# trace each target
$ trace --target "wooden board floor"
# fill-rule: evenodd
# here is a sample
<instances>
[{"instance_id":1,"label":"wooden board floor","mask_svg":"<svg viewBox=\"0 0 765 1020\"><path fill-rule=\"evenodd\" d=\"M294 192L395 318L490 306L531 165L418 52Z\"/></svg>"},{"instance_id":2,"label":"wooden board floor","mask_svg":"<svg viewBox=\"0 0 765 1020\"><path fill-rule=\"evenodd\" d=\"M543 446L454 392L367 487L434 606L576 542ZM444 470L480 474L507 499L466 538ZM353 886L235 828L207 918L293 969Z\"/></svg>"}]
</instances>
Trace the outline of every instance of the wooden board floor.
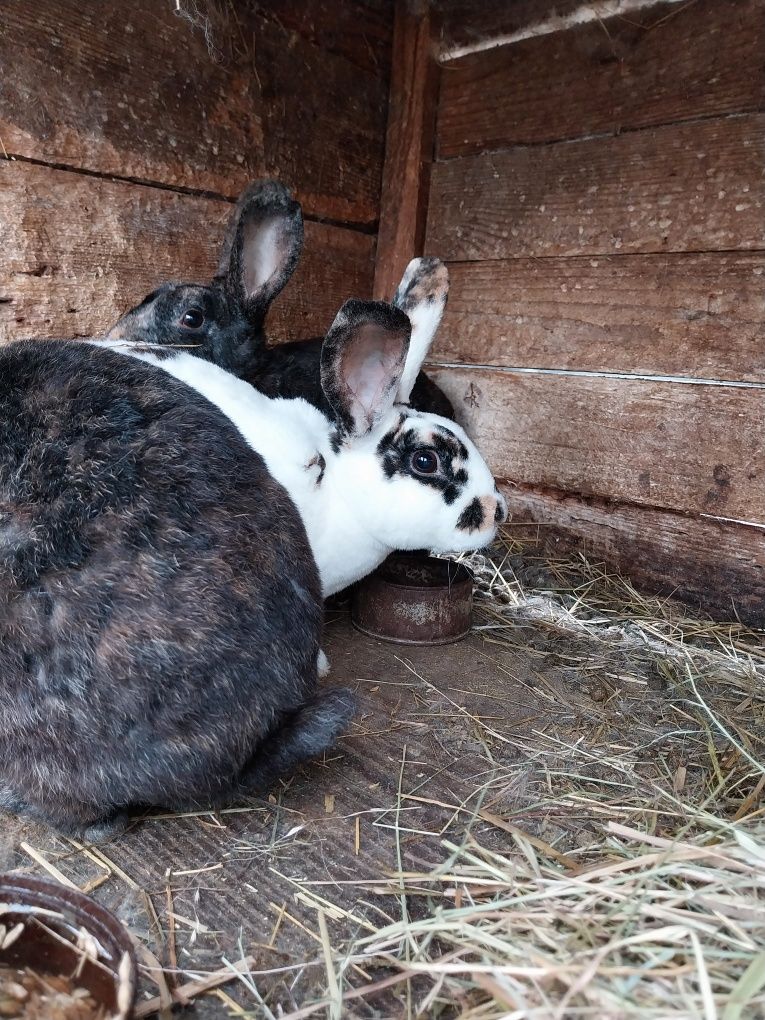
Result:
<instances>
[{"instance_id":1,"label":"wooden board floor","mask_svg":"<svg viewBox=\"0 0 765 1020\"><path fill-rule=\"evenodd\" d=\"M182 970L203 973L253 953L257 971L282 971L255 976L259 992L275 1015L288 1014L321 996L326 986L314 895L331 902L327 921L333 947L397 915L398 898L358 887L359 880L378 880L396 871L399 845L403 869L420 871L444 861L443 836L459 843L479 803L475 793L483 787L481 806L564 850L591 840L594 821L579 810L562 817L544 803L550 777L530 765L541 731L569 736L573 743L583 732L608 734L609 739L643 724L648 738L654 737L666 713L655 676L642 687L620 682L625 651L597 649L589 660L575 637L562 646L543 626L518 625L515 647L491 643L491 630L473 634L459 644L434 649L381 643L354 632L344 608L329 612L325 646L333 668L328 683L349 684L358 691L361 711L333 759L305 767L279 791L221 816L163 817L142 820L126 835L102 848L115 871L93 894L114 910L167 967L173 947ZM43 873L20 844L26 842L81 887L105 872L65 840L42 828L3 816L0 820L0 868ZM343 1015L365 1017L400 1016L400 1003L387 992ZM187 1015L212 1020L233 1015L224 1001L209 995L199 999ZM512 836L485 821L477 821L482 844L498 851L512 848ZM250 1011L255 1005L251 992L231 981L225 991ZM357 986L381 974L349 970L346 980ZM156 986L146 977L140 986L143 999L156 994ZM413 917L428 909L422 898L409 906ZM175 917L173 935L168 920L168 887Z\"/></svg>"}]
</instances>

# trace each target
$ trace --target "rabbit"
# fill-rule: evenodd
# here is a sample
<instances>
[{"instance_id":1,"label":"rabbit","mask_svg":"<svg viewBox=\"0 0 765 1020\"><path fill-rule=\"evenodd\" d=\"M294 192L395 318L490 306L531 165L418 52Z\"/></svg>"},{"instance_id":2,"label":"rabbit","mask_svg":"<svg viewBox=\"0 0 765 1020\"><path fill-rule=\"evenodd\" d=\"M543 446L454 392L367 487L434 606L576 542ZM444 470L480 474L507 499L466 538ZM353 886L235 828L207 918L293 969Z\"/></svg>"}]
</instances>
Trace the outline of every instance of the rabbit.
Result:
<instances>
[{"instance_id":1,"label":"rabbit","mask_svg":"<svg viewBox=\"0 0 765 1020\"><path fill-rule=\"evenodd\" d=\"M188 286L187 295L198 294L198 302L189 304L184 323L172 316L177 287L166 283L120 319L106 335L115 340L138 330L148 331L147 342L161 334L163 344L183 346L190 342L188 329L203 318L209 326L196 337L195 353L243 378L269 396L302 397L327 414L332 413L319 380L322 337L269 346L263 326L268 309L294 272L302 249L303 224L301 207L277 181L262 181L249 186L239 197L225 237L217 275L207 287ZM454 419L453 405L435 383L420 371L410 391L411 407Z\"/></svg>"},{"instance_id":2,"label":"rabbit","mask_svg":"<svg viewBox=\"0 0 765 1020\"><path fill-rule=\"evenodd\" d=\"M321 583L301 519L286 491L219 408L170 374L102 346L63 340L34 340L0 347L0 808L33 817L67 834L98 842L121 831L131 806L182 809L214 806L268 787L278 775L331 748L353 715L353 697L347 689L317 690L317 666L322 622Z\"/></svg>"},{"instance_id":3,"label":"rabbit","mask_svg":"<svg viewBox=\"0 0 765 1020\"><path fill-rule=\"evenodd\" d=\"M203 289L180 285L143 305L141 329L134 320L137 340L130 342L112 336L99 342L133 357L151 361L195 389L217 406L234 424L292 498L302 518L319 571L324 598L369 574L391 551L427 548L442 551L474 550L491 542L506 514L506 504L477 449L459 425L443 417L410 409L407 401L444 310L448 288L447 268L436 259L417 259L409 264L398 293L399 307L382 302L350 300L343 305L321 345L320 378L326 412L302 398L271 398L197 353L209 350L222 327L216 305ZM247 271L247 236L240 223L223 286L224 292L239 292L241 305L260 281ZM188 336L188 344L160 346L169 320ZM186 322L199 309L203 321Z\"/></svg>"}]
</instances>

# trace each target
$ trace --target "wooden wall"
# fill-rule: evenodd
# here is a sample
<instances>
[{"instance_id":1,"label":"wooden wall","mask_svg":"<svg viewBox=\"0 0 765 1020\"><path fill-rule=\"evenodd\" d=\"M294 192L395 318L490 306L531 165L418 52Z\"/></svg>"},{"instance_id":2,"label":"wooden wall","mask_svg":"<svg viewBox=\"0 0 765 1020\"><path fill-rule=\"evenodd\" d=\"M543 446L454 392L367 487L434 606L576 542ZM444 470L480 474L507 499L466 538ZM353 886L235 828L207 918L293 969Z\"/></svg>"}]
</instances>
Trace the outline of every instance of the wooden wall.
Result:
<instances>
[{"instance_id":1,"label":"wooden wall","mask_svg":"<svg viewBox=\"0 0 765 1020\"><path fill-rule=\"evenodd\" d=\"M451 395L498 475L506 479L515 522L530 521L554 548L580 539L591 556L604 557L642 582L720 613L765 622L765 0L699 0L682 4L659 4L442 61L424 249L450 263L452 290L435 360L437 379ZM472 5L456 0L439 0L443 50L519 29L519 12L530 22L550 11L548 2ZM554 5L569 13L577 5L568 2Z\"/></svg>"},{"instance_id":2,"label":"wooden wall","mask_svg":"<svg viewBox=\"0 0 765 1020\"><path fill-rule=\"evenodd\" d=\"M389 0L345 0L342 5L306 0L179 3L162 0L3 0L0 32L0 341L28 335L84 336L100 331L163 279L208 280L215 266L223 227L237 193L251 179L274 175L293 188L307 215L305 253L295 278L274 307L270 331L279 339L321 334L345 297L371 294L388 97L392 10ZM177 15L176 8L197 11L195 25Z\"/></svg>"}]
</instances>

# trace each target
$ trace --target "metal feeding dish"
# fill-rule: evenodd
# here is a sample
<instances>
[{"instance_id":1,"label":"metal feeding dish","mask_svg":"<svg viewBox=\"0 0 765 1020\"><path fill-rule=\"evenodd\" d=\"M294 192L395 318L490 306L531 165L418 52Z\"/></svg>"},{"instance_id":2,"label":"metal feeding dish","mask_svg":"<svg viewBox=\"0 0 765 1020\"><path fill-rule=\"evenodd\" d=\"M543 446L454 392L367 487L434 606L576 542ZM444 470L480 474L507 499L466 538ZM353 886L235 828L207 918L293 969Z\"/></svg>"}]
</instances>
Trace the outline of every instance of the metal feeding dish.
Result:
<instances>
[{"instance_id":1,"label":"metal feeding dish","mask_svg":"<svg viewBox=\"0 0 765 1020\"><path fill-rule=\"evenodd\" d=\"M352 623L356 629L370 636L397 643L421 645L438 645L457 641L469 632L471 625L473 594L473 581L470 572L463 566L450 561L431 557L421 552L392 554L370 575L358 584L354 591L351 605Z\"/></svg>"},{"instance_id":2,"label":"metal feeding dish","mask_svg":"<svg viewBox=\"0 0 765 1020\"><path fill-rule=\"evenodd\" d=\"M129 934L121 923L110 912L82 893L51 881L8 873L0 876L0 998L6 996L4 1016L45 1016L56 1007L55 1015L129 1020L133 1015L137 974L135 958ZM15 1014L12 1008L17 999L22 1011ZM36 1003L38 980L41 997Z\"/></svg>"}]
</instances>

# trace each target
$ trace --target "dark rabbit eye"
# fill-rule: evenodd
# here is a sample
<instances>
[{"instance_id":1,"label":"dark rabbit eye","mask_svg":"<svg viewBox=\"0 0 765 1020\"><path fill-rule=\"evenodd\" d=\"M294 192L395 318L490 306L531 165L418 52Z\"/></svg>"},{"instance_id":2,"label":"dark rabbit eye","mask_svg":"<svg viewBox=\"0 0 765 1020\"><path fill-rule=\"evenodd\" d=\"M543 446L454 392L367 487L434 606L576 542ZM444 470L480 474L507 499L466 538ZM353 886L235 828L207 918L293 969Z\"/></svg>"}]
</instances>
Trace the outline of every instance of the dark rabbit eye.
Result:
<instances>
[{"instance_id":1,"label":"dark rabbit eye","mask_svg":"<svg viewBox=\"0 0 765 1020\"><path fill-rule=\"evenodd\" d=\"M414 452L411 458L411 467L416 473L426 475L431 475L435 473L439 470L440 466L438 455L432 450L428 449L421 449Z\"/></svg>"},{"instance_id":2,"label":"dark rabbit eye","mask_svg":"<svg viewBox=\"0 0 765 1020\"><path fill-rule=\"evenodd\" d=\"M181 317L180 324L184 327L190 329L198 329L204 324L205 318L204 313L199 308L193 307L186 310Z\"/></svg>"}]
</instances>

